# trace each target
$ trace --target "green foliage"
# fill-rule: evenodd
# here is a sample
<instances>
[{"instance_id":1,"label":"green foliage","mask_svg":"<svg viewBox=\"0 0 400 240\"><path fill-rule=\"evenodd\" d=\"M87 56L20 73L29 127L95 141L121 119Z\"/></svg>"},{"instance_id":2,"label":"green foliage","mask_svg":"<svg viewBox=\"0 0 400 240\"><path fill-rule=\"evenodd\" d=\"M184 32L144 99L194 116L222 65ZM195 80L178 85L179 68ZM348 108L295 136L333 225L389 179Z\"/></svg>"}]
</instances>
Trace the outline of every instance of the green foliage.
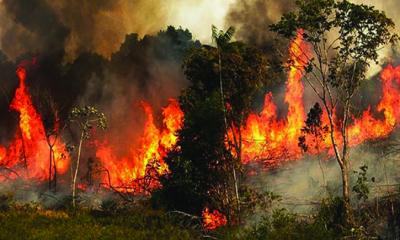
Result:
<instances>
[{"instance_id":1,"label":"green foliage","mask_svg":"<svg viewBox=\"0 0 400 240\"><path fill-rule=\"evenodd\" d=\"M221 57L223 63L221 67L225 106L221 104L219 65L219 49L206 45L192 50L183 64L185 74L191 85L182 94L180 98L181 108L185 114L184 125L180 132L176 149L170 153L166 160L170 169L170 173L162 179L163 189L154 195L153 200L159 199L169 208L200 214L203 207L208 205L221 211L229 217L231 209L227 206L232 204L234 190L232 168L240 169L240 162L232 156L231 151L226 149L226 142L224 120L224 110L226 106L226 113L228 128L240 126L250 111L254 95L268 83L267 76L268 65L265 59L259 51L242 43L225 43ZM230 40L230 36L223 36L226 41ZM227 35L234 34L227 31Z\"/></svg>"},{"instance_id":2,"label":"green foliage","mask_svg":"<svg viewBox=\"0 0 400 240\"><path fill-rule=\"evenodd\" d=\"M351 98L355 90L359 85L361 81L365 79L365 74L371 60L377 62L379 48L389 43L396 43L398 39L398 35L391 33L395 26L391 19L386 17L385 13L375 9L374 7L361 4L354 4L345 0L341 1L331 0L299 0L295 2L299 8L298 12L293 12L285 14L277 24L271 25L271 30L276 32L287 38L293 38L298 29L303 29L305 39L311 44L315 54L315 59L310 57L310 67L307 72L317 71L322 77L324 82L326 80L335 88L346 90L343 94L347 94L344 98ZM328 39L328 34L334 36L332 40ZM326 71L325 66L328 70L328 76L324 76Z\"/></svg>"},{"instance_id":3,"label":"green foliage","mask_svg":"<svg viewBox=\"0 0 400 240\"><path fill-rule=\"evenodd\" d=\"M359 200L361 200L366 201L370 192L369 189L369 179L367 178L367 174L368 166L366 165L364 165L360 167L360 171L354 171L354 174L357 174L357 177L356 184L353 186L352 191L355 192L358 199ZM371 181L373 182L376 180L373 178L371 178Z\"/></svg>"},{"instance_id":4,"label":"green foliage","mask_svg":"<svg viewBox=\"0 0 400 240\"><path fill-rule=\"evenodd\" d=\"M294 239L298 240L319 239L336 239L335 233L324 226L321 222L317 221L304 219L300 219L297 215L289 213L284 209L278 209L273 212L272 216L268 217L264 217L262 221L246 231L240 239L248 239L255 240L268 239L274 240L287 239L289 240Z\"/></svg>"},{"instance_id":5,"label":"green foliage","mask_svg":"<svg viewBox=\"0 0 400 240\"><path fill-rule=\"evenodd\" d=\"M75 165L75 169L71 168L74 172L72 176L72 182L71 186L72 190L72 205L76 208L76 184L80 165L80 161L82 149L82 145L84 141L90 138L90 130L95 126L100 129L104 129L107 127L106 118L104 114L100 112L94 107L88 106L83 107L76 107L72 109L69 119L70 123L74 123L78 126L80 133L79 145L78 148L76 161Z\"/></svg>"},{"instance_id":6,"label":"green foliage","mask_svg":"<svg viewBox=\"0 0 400 240\"><path fill-rule=\"evenodd\" d=\"M309 135L313 137L312 139L314 147L318 150L320 142L322 142L323 141L325 136L328 131L328 126L326 126L322 125L322 114L323 112L319 104L320 103L314 103L316 104L312 107L307 115L307 118L305 122L305 126L301 129L302 134L299 138L299 147L301 147L305 153L306 152L307 152L309 147L306 142L306 135Z\"/></svg>"},{"instance_id":7,"label":"green foliage","mask_svg":"<svg viewBox=\"0 0 400 240\"><path fill-rule=\"evenodd\" d=\"M333 197L335 198L329 198L322 200L321 204L319 208L318 213L316 216L316 221L324 225L327 230L332 231L338 234L343 234L344 230L343 226L345 225L344 218L345 211L344 210L344 204L343 199L338 197Z\"/></svg>"},{"instance_id":8,"label":"green foliage","mask_svg":"<svg viewBox=\"0 0 400 240\"><path fill-rule=\"evenodd\" d=\"M229 27L225 32L222 30L218 30L213 24L212 26L212 38L213 42L215 42L218 48L223 48L227 47L233 36L235 32L235 30L233 27Z\"/></svg>"},{"instance_id":9,"label":"green foliage","mask_svg":"<svg viewBox=\"0 0 400 240\"><path fill-rule=\"evenodd\" d=\"M82 107L76 107L72 109L69 119L71 123L76 123L84 134L84 138L86 139L90 138L89 131L95 126L100 129L106 129L107 127L106 117L105 117L104 113L99 112L95 107L89 106L86 106Z\"/></svg>"},{"instance_id":10,"label":"green foliage","mask_svg":"<svg viewBox=\"0 0 400 240\"><path fill-rule=\"evenodd\" d=\"M351 215L349 174L350 166L348 136L347 132L351 119L351 108L352 100L362 81L366 80L366 74L371 62L378 63L378 53L379 49L391 43L396 43L399 37L394 32L395 23L382 12L372 7L361 4L353 4L346 0L297 0L298 11L285 14L277 24L271 25L270 29L287 38L292 38L297 34L301 34L308 44L308 48L300 49L301 53L297 60L309 65L305 68L304 78L321 101L329 119L329 130L331 134L331 142L335 157L341 169L343 184L343 197L345 209L345 218L348 225L352 225L353 220ZM336 136L332 132L339 128L340 135Z\"/></svg>"},{"instance_id":11,"label":"green foliage","mask_svg":"<svg viewBox=\"0 0 400 240\"><path fill-rule=\"evenodd\" d=\"M271 84L270 80L268 77L269 66L267 60L259 50L239 42L234 42L226 45L221 56L222 62L222 81L225 102L228 106L226 107L228 123L232 123L236 126L240 126L242 122L247 116L253 106L254 96L265 87ZM203 46L202 48L194 49L188 56L183 65L186 77L191 82L190 91L200 97L205 98L220 90L218 62L219 57L217 49L209 46Z\"/></svg>"},{"instance_id":12,"label":"green foliage","mask_svg":"<svg viewBox=\"0 0 400 240\"><path fill-rule=\"evenodd\" d=\"M171 209L176 209L199 214L207 202L211 204L213 195L209 191L218 187L224 182L223 166L224 161L229 155L224 146L224 134L221 130L223 123L223 117L219 102L219 96L217 93L202 102L196 102L188 92L186 99L182 98L185 114L185 123L183 128L179 134L178 147L170 153L166 160L169 166L170 173L161 180L163 186L161 199ZM189 110L190 105L186 101L194 104L193 109Z\"/></svg>"},{"instance_id":13,"label":"green foliage","mask_svg":"<svg viewBox=\"0 0 400 240\"><path fill-rule=\"evenodd\" d=\"M95 211L83 210L71 212L69 211L57 211L41 210L36 207L26 205L24 206L16 206L8 211L0 212L0 239L19 239L23 240L34 239L42 240L55 239L138 239L200 239L200 237L191 230L186 230L176 225L172 224L168 218L161 212L156 212L148 210L121 210L115 213L101 214Z\"/></svg>"}]
</instances>

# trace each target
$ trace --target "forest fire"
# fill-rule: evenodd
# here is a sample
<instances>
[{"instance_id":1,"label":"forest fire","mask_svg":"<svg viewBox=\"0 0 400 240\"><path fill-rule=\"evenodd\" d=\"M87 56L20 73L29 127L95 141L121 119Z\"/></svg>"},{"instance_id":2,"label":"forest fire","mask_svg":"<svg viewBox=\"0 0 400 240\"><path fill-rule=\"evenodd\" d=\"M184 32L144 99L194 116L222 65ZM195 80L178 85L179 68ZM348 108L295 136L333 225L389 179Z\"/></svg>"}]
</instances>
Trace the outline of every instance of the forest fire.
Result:
<instances>
[{"instance_id":1,"label":"forest fire","mask_svg":"<svg viewBox=\"0 0 400 240\"><path fill-rule=\"evenodd\" d=\"M65 174L71 161L65 145L60 139L60 137L54 139L50 136L46 136L46 132L40 115L35 108L25 83L26 79L26 69L21 65L18 68L16 73L20 82L19 86L16 90L14 98L10 105L11 109L19 113L19 127L16 132L14 138L7 148L0 145L0 165L11 170L8 179L13 179L19 175L27 179L48 180L51 173L54 177L54 170L59 174ZM169 105L163 109L163 128L159 130L155 124L152 107L147 102L142 102L142 107L146 116L146 120L142 137L140 140L140 147L130 146L131 156L119 159L114 155L112 146L105 142L98 144L96 154L100 161L102 167L106 170L107 174L103 174L102 180L106 185L109 184L114 187L123 187L129 189L128 185L135 187L134 181L145 177L147 168L151 165L160 174L168 171L168 167L163 160L169 150L176 144L177 140L176 131L181 128L183 121L183 113L180 108L178 102L174 99L169 99ZM154 188L159 185L155 180L148 183L150 188ZM51 159L53 168L49 172L49 163ZM50 153L50 144L52 145ZM23 173L27 175L20 175Z\"/></svg>"},{"instance_id":2,"label":"forest fire","mask_svg":"<svg viewBox=\"0 0 400 240\"><path fill-rule=\"evenodd\" d=\"M206 229L211 230L213 230L219 227L223 226L227 224L227 220L225 216L219 212L220 211L215 210L211 212L208 208L205 208L202 213L203 221L203 225Z\"/></svg>"},{"instance_id":3,"label":"forest fire","mask_svg":"<svg viewBox=\"0 0 400 240\"><path fill-rule=\"evenodd\" d=\"M120 239L400 239L400 177L400 31L399 0L380 1L342 0L258 0L250 1L236 0L98 1L0 0L0 239L100 239L113 237Z\"/></svg>"},{"instance_id":4,"label":"forest fire","mask_svg":"<svg viewBox=\"0 0 400 240\"><path fill-rule=\"evenodd\" d=\"M296 159L301 158L303 154L298 142L305 119L305 108L303 103L304 87L302 81L303 73L307 64L308 46L302 36L302 31L298 31L298 37L292 41L289 52L290 56L288 78L286 85L285 102L289 107L286 119L277 119L277 107L273 101L272 93L266 94L263 109L259 114L255 113L250 114L245 125L241 128L243 138L242 157L243 164L253 161L266 161L271 160L271 165L290 159ZM161 129L156 126L152 107L145 102L141 103L146 119L139 146L128 145L130 156L118 157L113 146L106 140L97 142L96 156L106 173L101 175L102 182L111 187L120 188L130 191L128 186L135 186L134 182L144 178L149 171L149 166L159 174L168 172L168 167L163 160L167 153L177 142L176 132L182 127L184 115L176 99L170 99L168 106L163 109L163 125ZM41 117L34 107L25 83L26 79L26 71L23 64L16 69L20 84L10 105L11 109L19 113L19 127L15 134L14 140L6 147L0 146L0 160L3 167L17 169L18 175L24 166L28 169L26 177L44 180L49 179L49 148L48 141ZM350 146L358 145L365 141L384 137L391 133L400 117L399 111L396 107L400 102L398 86L400 79L400 68L389 65L381 72L382 92L380 101L375 110L371 106L364 111L360 118L353 118L348 130ZM69 164L69 156L65 149L65 144L58 138L53 147L52 163L56 172L62 174L66 172ZM319 150L311 149L310 153L317 154L323 151L330 151L330 137L325 133ZM324 112L322 119L323 125L328 126L328 119ZM159 187L157 181L149 181L150 188ZM335 130L336 139L340 142L339 131ZM314 141L307 139L310 144ZM380 113L381 117L374 117Z\"/></svg>"},{"instance_id":5,"label":"forest fire","mask_svg":"<svg viewBox=\"0 0 400 240\"><path fill-rule=\"evenodd\" d=\"M33 105L32 101L25 83L26 79L26 71L23 65L19 65L16 72L19 80L19 85L15 93L14 98L10 104L10 108L19 113L19 127L15 134L14 140L9 144L8 149L0 146L0 164L5 167L10 168L14 168L19 175L23 173L22 177L28 179L35 178L33 179L44 180L49 179L50 175L56 172L62 174L66 172L69 164L69 157L65 147L65 144L58 139L55 140L52 153L49 153L49 140L46 134L44 126L41 117ZM54 168L49 171L49 162L51 161ZM16 177L13 174L11 178ZM27 171L22 171L23 168Z\"/></svg>"},{"instance_id":6,"label":"forest fire","mask_svg":"<svg viewBox=\"0 0 400 240\"><path fill-rule=\"evenodd\" d=\"M288 77L286 85L285 102L288 107L287 117L283 119L277 119L277 107L273 101L272 93L265 94L264 109L259 113L251 113L241 131L243 140L242 153L242 162L246 164L252 161L270 161L271 166L290 159L300 159L303 154L298 142L306 115L303 101L304 87L302 82L303 74L307 65L308 45L303 38L303 33L301 29L289 47L290 56ZM182 127L184 115L177 100L169 98L169 105L162 110L163 119L161 128L156 126L152 107L146 102L141 103L146 118L143 133L138 146L136 144L128 145L129 155L121 157L116 154L115 147L106 140L100 141L96 139L96 155L103 170L101 181L107 186L115 188L122 188L126 191L137 191L136 180L145 180L151 189L159 187L159 183L150 179L154 173L161 174L168 172L168 167L164 159L169 150L173 148L177 141L176 132ZM34 178L40 180L47 180L56 170L60 175L67 171L70 159L64 143L58 137L52 148L53 152L51 158L54 169L49 172L49 141L40 115L34 107L25 83L26 79L26 70L22 64L17 68L17 74L20 82L9 108L19 113L19 127L13 140L8 147L0 146L0 164L5 167L15 169L18 174L22 173L21 169L26 168L26 178ZM400 113L396 107L400 102L400 92L397 85L400 81L400 68L389 65L381 72L382 93L380 101L376 108L370 107L364 111L360 118L352 117L352 124L348 127L349 146L355 146L369 140L385 137L391 133L400 117ZM318 151L312 148L310 153L317 154L323 151L330 151L330 137L325 133ZM322 117L322 124L328 127L328 120L325 112ZM340 143L340 132L335 129L334 134ZM307 139L310 144L314 141ZM15 173L9 176L16 177Z\"/></svg>"},{"instance_id":7,"label":"forest fire","mask_svg":"<svg viewBox=\"0 0 400 240\"><path fill-rule=\"evenodd\" d=\"M157 181L150 179L142 179L146 177L152 178L149 167L154 169L159 174L168 172L168 167L163 160L169 150L176 144L177 140L176 131L181 128L183 121L183 113L180 108L178 102L174 99L170 99L168 106L164 108L162 112L164 125L162 129L158 129L154 122L153 110L149 104L142 102L142 107L146 116L146 121L144 127L142 138L140 140L140 146L129 146L131 155L127 157L117 158L113 152L113 147L106 143L99 144L96 152L96 156L100 161L103 167L107 170L108 174L103 177L103 181L115 188L123 188L127 191L141 191L143 186L137 186L137 180L145 180L148 187L152 189L159 186Z\"/></svg>"},{"instance_id":8,"label":"forest fire","mask_svg":"<svg viewBox=\"0 0 400 240\"><path fill-rule=\"evenodd\" d=\"M305 114L303 102L303 96L304 88L302 82L303 73L307 63L304 57L307 52L307 43L303 42L302 31L299 31L296 39L291 43L290 50L290 70L288 74L287 87L285 95L285 102L288 106L288 113L286 119L280 120L276 118L277 107L273 101L271 92L265 95L264 107L260 114L251 113L242 129L243 142L242 153L242 162L247 163L254 161L263 161L268 162L268 165L275 165L283 161L297 159L303 156L301 149L298 145L298 140L301 135L301 130L305 121ZM356 146L366 141L386 137L392 132L400 118L398 107L400 100L400 92L397 85L400 81L400 66L396 67L389 65L381 73L382 90L381 99L375 110L371 106L363 112L360 118L352 117L352 123L348 129L349 146ZM312 148L310 154L318 154L324 151L332 152L331 147L331 139L326 131L322 137L319 148ZM329 121L325 111L322 117L322 125L328 127ZM342 141L339 130L335 128L334 135L338 142ZM307 136L306 141L310 144L316 144ZM383 115L379 118L374 116L380 113Z\"/></svg>"},{"instance_id":9,"label":"forest fire","mask_svg":"<svg viewBox=\"0 0 400 240\"><path fill-rule=\"evenodd\" d=\"M267 158L280 155L287 152L295 156L300 156L301 151L298 145L298 141L305 118L303 99L304 88L301 81L304 70L307 64L307 44L303 38L303 31L300 30L295 40L291 43L290 50L290 64L286 88L285 101L288 105L288 117L284 120L277 120L277 107L272 101L272 93L268 93L265 97L264 108L260 114L250 114L245 125L242 129L243 142L242 153L242 157L243 163L247 163L253 160Z\"/></svg>"}]
</instances>

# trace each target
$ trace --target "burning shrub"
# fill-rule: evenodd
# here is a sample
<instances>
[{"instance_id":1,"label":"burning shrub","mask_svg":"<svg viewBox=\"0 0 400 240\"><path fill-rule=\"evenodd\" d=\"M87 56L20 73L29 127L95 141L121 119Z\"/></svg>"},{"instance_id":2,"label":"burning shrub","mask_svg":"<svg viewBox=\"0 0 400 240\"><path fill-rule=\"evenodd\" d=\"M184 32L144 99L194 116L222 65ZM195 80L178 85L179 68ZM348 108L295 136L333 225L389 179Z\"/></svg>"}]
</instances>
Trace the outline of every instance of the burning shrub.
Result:
<instances>
[{"instance_id":1,"label":"burning shrub","mask_svg":"<svg viewBox=\"0 0 400 240\"><path fill-rule=\"evenodd\" d=\"M202 213L203 221L203 225L206 229L210 230L214 230L227 224L227 220L225 216L217 210L212 211L212 212L207 208L205 208Z\"/></svg>"}]
</instances>

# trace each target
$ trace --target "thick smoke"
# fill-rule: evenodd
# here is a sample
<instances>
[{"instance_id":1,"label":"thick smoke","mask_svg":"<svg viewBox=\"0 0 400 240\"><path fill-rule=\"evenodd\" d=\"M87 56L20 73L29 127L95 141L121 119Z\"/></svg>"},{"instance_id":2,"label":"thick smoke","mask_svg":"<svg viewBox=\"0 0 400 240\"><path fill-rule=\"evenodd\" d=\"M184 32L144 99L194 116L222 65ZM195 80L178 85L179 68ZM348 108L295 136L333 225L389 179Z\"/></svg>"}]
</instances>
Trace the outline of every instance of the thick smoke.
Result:
<instances>
[{"instance_id":1,"label":"thick smoke","mask_svg":"<svg viewBox=\"0 0 400 240\"><path fill-rule=\"evenodd\" d=\"M11 0L4 0L2 3L2 9L1 13L2 17L6 16L13 21L8 24L3 30L2 43L1 49L8 55L15 58L18 55L27 52L34 52L57 51L64 49L64 41L68 35L68 31L59 20L50 6L45 1L37 0L28 1L24 0L15 1Z\"/></svg>"},{"instance_id":2,"label":"thick smoke","mask_svg":"<svg viewBox=\"0 0 400 240\"><path fill-rule=\"evenodd\" d=\"M153 107L156 120L160 125L160 110L167 102L168 98L174 97L178 97L182 89L188 85L182 71L181 64L188 49L199 46L199 42L193 42L191 34L187 31L177 30L171 27L165 31L160 33L155 36L147 36L143 39L138 39L138 35L134 34L128 35L125 41L117 53L113 54L104 71L104 79L99 81L98 76L92 76L88 82L87 92L78 99L81 105L85 103L99 104L109 119L110 127L106 134L114 146L120 146L122 152L126 153L131 150L125 147L133 145L143 131L144 122L143 110L139 102L143 100L149 103ZM121 136L121 129L126 129L130 131L124 131Z\"/></svg>"},{"instance_id":3,"label":"thick smoke","mask_svg":"<svg viewBox=\"0 0 400 240\"><path fill-rule=\"evenodd\" d=\"M143 127L143 114L139 101L144 100L151 104L158 114L161 107L165 105L169 97L177 97L183 87L187 84L182 72L181 65L187 50L200 44L192 39L191 32L180 29L171 28L158 32L166 24L164 17L168 17L166 5L173 1L165 1L161 4L157 1L71 1L19 0L15 1L5 0L0 3L0 18L5 24L0 27L1 48L4 54L0 54L1 86L1 99L0 103L1 119L1 143L7 145L7 140L11 139L17 124L17 116L8 107L18 81L15 75L16 66L19 61L35 58L37 63L29 69L27 82L35 104L42 115L46 110L43 95L49 95L56 104L60 112L59 118L65 121L71 108L77 105L94 105L106 114L110 121L110 132L112 137L121 141L121 127L125 127L140 135ZM124 136L127 142L132 137ZM153 36L143 34L154 32ZM50 128L52 123L45 123ZM113 129L118 129L114 135Z\"/></svg>"},{"instance_id":4,"label":"thick smoke","mask_svg":"<svg viewBox=\"0 0 400 240\"><path fill-rule=\"evenodd\" d=\"M0 49L13 59L26 52L32 52L52 48L49 44L49 40L58 46L62 46L65 51L64 61L71 62L84 52L89 52L101 55L109 59L113 53L118 51L120 46L124 42L126 34L137 33L142 37L147 34L154 34L170 25L179 26L190 29L197 39L210 41L211 24L222 26L227 11L234 0L223 1L203 0L167 0L163 1L149 0L119 0L111 1L101 0L97 1L63 0L58 1L44 0L5 0L0 3Z\"/></svg>"},{"instance_id":5,"label":"thick smoke","mask_svg":"<svg viewBox=\"0 0 400 240\"><path fill-rule=\"evenodd\" d=\"M113 52L117 51L124 40L127 33L135 32L141 35L153 33L164 27L163 24L166 19L166 6L173 1L138 0L132 1L117 0L115 1L82 1L78 0L68 1L63 0L61 1L47 1L62 23L71 30L66 41L65 48L67 53L66 60L72 60L82 52L94 52L109 58Z\"/></svg>"},{"instance_id":6,"label":"thick smoke","mask_svg":"<svg viewBox=\"0 0 400 240\"><path fill-rule=\"evenodd\" d=\"M273 44L276 40L276 35L269 30L269 25L277 22L283 14L294 9L295 5L293 0L286 0L282 1L278 0L253 0L249 1L241 0L237 0L236 4L232 4L230 10L226 17L226 24L234 26L237 29L236 38L265 49L272 50Z\"/></svg>"},{"instance_id":7,"label":"thick smoke","mask_svg":"<svg viewBox=\"0 0 400 240\"><path fill-rule=\"evenodd\" d=\"M109 58L113 52L117 52L127 33L136 32L142 35L155 32L164 27L165 13L165 5L172 1L144 1L140 0L134 1L124 1L120 0L114 1L57 1L35 0L31 1L21 0L4 0L1 5L0 17L6 24L2 26L1 36L2 50L13 59L24 52L49 50L53 52L54 48L65 48L65 60L71 61L78 57L82 52L90 52L99 54Z\"/></svg>"},{"instance_id":8,"label":"thick smoke","mask_svg":"<svg viewBox=\"0 0 400 240\"><path fill-rule=\"evenodd\" d=\"M277 22L283 14L293 10L295 6L294 1L290 0L249 0L236 0L235 4L231 5L225 19L225 26L233 26L236 30L235 37L236 39L257 47L263 51L273 71L269 71L274 74L269 76L275 84L273 91L276 102L283 102L284 82L286 77L281 64L287 60L287 53L289 42L269 30L270 25ZM285 115L285 111L281 111L281 115ZM262 98L259 102L263 102ZM286 109L284 105L282 109Z\"/></svg>"}]
</instances>

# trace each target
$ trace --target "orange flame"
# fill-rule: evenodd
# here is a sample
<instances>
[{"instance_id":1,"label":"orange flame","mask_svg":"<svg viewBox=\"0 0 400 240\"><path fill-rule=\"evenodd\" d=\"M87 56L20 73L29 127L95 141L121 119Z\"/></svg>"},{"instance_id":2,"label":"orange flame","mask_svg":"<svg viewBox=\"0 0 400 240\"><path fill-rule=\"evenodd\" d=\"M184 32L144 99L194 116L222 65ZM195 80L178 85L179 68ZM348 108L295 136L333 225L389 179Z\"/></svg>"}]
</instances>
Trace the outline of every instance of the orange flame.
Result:
<instances>
[{"instance_id":1,"label":"orange flame","mask_svg":"<svg viewBox=\"0 0 400 240\"><path fill-rule=\"evenodd\" d=\"M32 100L25 83L26 79L26 70L22 65L18 67L16 72L19 79L19 86L16 91L14 98L10 104L10 108L19 113L19 129L16 133L14 139L9 146L8 149L0 146L0 164L7 167L12 168L22 163L27 170L26 173L26 177L30 179L32 178L40 180L45 180L49 178L49 174L48 170L50 154L50 149L47 143L45 129L40 115L33 106ZM64 144L59 140L57 140L54 145L53 149L54 153L54 160L59 174L63 174L67 171L69 162L69 157Z\"/></svg>"},{"instance_id":2,"label":"orange flame","mask_svg":"<svg viewBox=\"0 0 400 240\"><path fill-rule=\"evenodd\" d=\"M2 163L5 158L7 153L7 149L4 147L0 145L0 163Z\"/></svg>"},{"instance_id":3,"label":"orange flame","mask_svg":"<svg viewBox=\"0 0 400 240\"><path fill-rule=\"evenodd\" d=\"M219 227L223 226L227 224L227 220L225 216L221 213L219 211L215 210L212 212L210 212L208 208L205 208L202 213L203 221L203 225L206 229L211 230L213 230Z\"/></svg>"},{"instance_id":4,"label":"orange flame","mask_svg":"<svg viewBox=\"0 0 400 240\"><path fill-rule=\"evenodd\" d=\"M256 159L267 159L281 157L282 153L288 152L297 157L301 152L297 145L298 139L301 133L301 129L304 123L305 117L303 102L303 98L304 88L301 81L303 73L308 61L308 46L303 38L303 31L299 30L296 39L291 43L290 50L290 64L286 88L285 101L288 105L288 114L286 120L276 120L276 112L277 108L272 99L272 93L268 93L265 97L264 108L260 114L252 113L248 118L244 127L242 127L243 144L242 149L242 159L243 163L247 163Z\"/></svg>"},{"instance_id":5,"label":"orange flame","mask_svg":"<svg viewBox=\"0 0 400 240\"><path fill-rule=\"evenodd\" d=\"M158 174L162 174L168 172L168 166L163 160L169 150L173 148L177 141L176 131L181 128L183 121L183 113L180 108L179 103L174 99L169 99L169 105L163 109L163 123L164 125L162 130L158 129L154 122L153 110L148 103L142 102L142 106L146 116L144 130L139 147L135 146L130 146L130 157L117 158L114 154L114 148L106 142L99 144L96 154L102 165L107 171L109 175L104 177L103 180L115 187L131 186L135 180L145 177L148 164L156 165ZM154 188L159 187L158 182L151 182L149 187Z\"/></svg>"},{"instance_id":6,"label":"orange flame","mask_svg":"<svg viewBox=\"0 0 400 240\"><path fill-rule=\"evenodd\" d=\"M255 113L250 114L245 125L241 128L242 134L244 140L242 144L242 159L243 163L247 163L258 160L268 162L271 166L291 159L300 159L302 155L298 142L305 119L305 114L303 100L304 87L301 80L306 66L309 49L308 45L303 39L303 31L299 29L296 39L292 41L290 48L290 65L286 87L285 100L288 106L288 114L285 120L276 120L276 113L277 108L272 99L272 92L265 95L264 109L259 114ZM398 84L400 83L400 66L396 67L389 65L381 72L382 90L382 97L376 109L375 113L381 113L382 117L378 118L374 116L371 106L358 118L352 117L352 122L348 129L348 141L350 146L355 146L369 140L386 137L392 132L400 118L400 111L398 107L400 103L400 93ZM323 137L322 145L319 151L309 151L314 155L325 151L332 152L331 147L331 139L327 135ZM329 120L326 112L323 112L322 121L324 126L329 126ZM342 140L339 130L335 129L333 134L340 145ZM307 142L311 142L308 138Z\"/></svg>"}]
</instances>

